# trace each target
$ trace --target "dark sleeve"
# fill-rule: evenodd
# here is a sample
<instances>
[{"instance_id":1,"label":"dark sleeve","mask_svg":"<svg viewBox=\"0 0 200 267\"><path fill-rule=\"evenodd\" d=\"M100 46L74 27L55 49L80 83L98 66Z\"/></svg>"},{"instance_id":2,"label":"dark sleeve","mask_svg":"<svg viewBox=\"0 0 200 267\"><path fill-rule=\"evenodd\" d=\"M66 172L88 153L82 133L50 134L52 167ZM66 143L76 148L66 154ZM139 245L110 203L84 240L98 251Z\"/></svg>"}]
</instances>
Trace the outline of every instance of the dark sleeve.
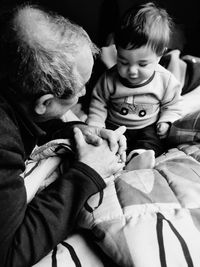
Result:
<instances>
[{"instance_id":1,"label":"dark sleeve","mask_svg":"<svg viewBox=\"0 0 200 267\"><path fill-rule=\"evenodd\" d=\"M44 190L37 194L33 200L27 206L26 199L26 193L23 180L19 175L24 170L23 151L20 141L20 136L15 127L7 126L6 121L0 122L0 266L7 267L30 267L42 258L70 233L73 229L75 225L76 219L80 211L88 197L104 188L105 184L100 176L91 168L81 162L77 162L61 177Z\"/></svg>"},{"instance_id":2,"label":"dark sleeve","mask_svg":"<svg viewBox=\"0 0 200 267\"><path fill-rule=\"evenodd\" d=\"M39 125L42 130L46 132L46 134L44 137L39 140L39 145L41 145L51 140L55 139L64 138L73 139L74 134L73 131L74 126L82 124L82 125L86 125L87 124L81 121L62 122L64 121L58 119L56 120L52 120L42 123Z\"/></svg>"}]
</instances>

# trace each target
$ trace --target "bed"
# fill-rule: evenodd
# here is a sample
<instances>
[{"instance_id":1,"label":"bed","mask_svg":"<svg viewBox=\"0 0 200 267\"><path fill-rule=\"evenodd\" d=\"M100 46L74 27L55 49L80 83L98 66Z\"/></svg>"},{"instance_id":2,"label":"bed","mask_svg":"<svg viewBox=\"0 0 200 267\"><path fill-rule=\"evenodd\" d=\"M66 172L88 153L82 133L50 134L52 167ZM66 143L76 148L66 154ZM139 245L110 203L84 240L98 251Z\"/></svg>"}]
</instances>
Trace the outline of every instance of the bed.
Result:
<instances>
[{"instance_id":1,"label":"bed","mask_svg":"<svg viewBox=\"0 0 200 267\"><path fill-rule=\"evenodd\" d=\"M179 267L190 266L199 267L200 259L200 140L200 114L199 110L200 90L200 58L189 56L182 57L179 50L171 50L162 60L162 64L176 75L183 87L183 118L177 121L172 125L168 139L169 148L165 153L156 159L156 166L152 169L141 169L123 172L116 176L110 177L103 192L93 195L87 202L80 214L75 233L60 244L33 267L46 267L50 266L67 267L76 266L91 267L107 266L134 267L167 267ZM32 160L27 163L27 169L24 175L25 180L29 178L30 170L40 161L40 166L44 166L44 174L45 178L41 190L56 178L55 170L62 162L59 154L71 151L70 142L63 140L54 140L34 150L32 156ZM51 156L51 171L49 175L47 162ZM64 120L74 119L74 115L69 113ZM110 47L103 50L103 57L108 51ZM61 151L57 150L58 144L62 147ZM111 55L115 55L113 46ZM113 64L112 60L104 64Z\"/></svg>"}]
</instances>

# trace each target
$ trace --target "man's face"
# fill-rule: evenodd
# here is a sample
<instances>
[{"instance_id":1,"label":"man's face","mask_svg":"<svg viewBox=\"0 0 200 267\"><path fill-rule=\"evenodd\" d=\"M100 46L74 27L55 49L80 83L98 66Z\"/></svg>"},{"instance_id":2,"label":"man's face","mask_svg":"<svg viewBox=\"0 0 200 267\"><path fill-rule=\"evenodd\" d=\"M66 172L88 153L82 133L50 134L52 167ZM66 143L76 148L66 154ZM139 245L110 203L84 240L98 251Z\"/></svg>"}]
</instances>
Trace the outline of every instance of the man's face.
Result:
<instances>
[{"instance_id":1,"label":"man's face","mask_svg":"<svg viewBox=\"0 0 200 267\"><path fill-rule=\"evenodd\" d=\"M92 53L89 47L87 46L83 46L80 52L76 57L74 69L74 73L77 73L79 76L80 81L81 79L81 85L78 89L76 94L71 96L71 97L65 99L59 98L54 98L54 101L52 101L49 107L48 112L48 118L45 119L59 118L63 116L66 112L76 104L81 96L85 95L86 91L85 86L86 84L89 80L91 76L93 66L94 62Z\"/></svg>"}]
</instances>

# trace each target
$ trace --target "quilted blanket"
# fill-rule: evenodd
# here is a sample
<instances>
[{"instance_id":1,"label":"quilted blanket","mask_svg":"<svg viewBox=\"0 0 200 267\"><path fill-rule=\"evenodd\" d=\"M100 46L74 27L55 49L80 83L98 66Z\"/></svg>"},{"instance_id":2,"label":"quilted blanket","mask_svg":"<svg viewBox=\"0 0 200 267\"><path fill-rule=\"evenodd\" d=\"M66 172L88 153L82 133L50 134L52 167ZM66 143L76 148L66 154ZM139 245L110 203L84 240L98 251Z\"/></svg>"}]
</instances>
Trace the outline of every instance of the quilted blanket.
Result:
<instances>
[{"instance_id":1,"label":"quilted blanket","mask_svg":"<svg viewBox=\"0 0 200 267\"><path fill-rule=\"evenodd\" d=\"M200 267L200 171L199 112L173 123L168 141L175 146L167 152L156 159L156 166L152 169L142 169L131 171L125 171L116 177L111 177L106 187L103 191L92 196L87 202L79 217L78 227L87 229L91 232L93 239L106 254L118 265L122 267L182 267L186 266L193 267ZM34 152L33 162L38 166L38 161L43 161L48 160L53 150L54 167L51 172L55 174L55 169L61 164L61 160L56 159L60 157L56 153L59 141L59 139L36 149ZM48 186L49 182L49 167L45 165L46 174L46 179L42 186ZM26 178L32 172L29 170L28 175L26 172ZM33 170L38 169L34 167Z\"/></svg>"},{"instance_id":2,"label":"quilted blanket","mask_svg":"<svg viewBox=\"0 0 200 267\"><path fill-rule=\"evenodd\" d=\"M190 145L187 144L171 150L157 159L156 165L154 169L145 169L126 172L121 175L117 178L110 181L103 193L92 196L89 200L85 208L79 221L81 226L91 230L97 243L119 266L130 267L128 266L144 267L171 266L169 267L199 266L200 262L200 208L200 144Z\"/></svg>"}]
</instances>

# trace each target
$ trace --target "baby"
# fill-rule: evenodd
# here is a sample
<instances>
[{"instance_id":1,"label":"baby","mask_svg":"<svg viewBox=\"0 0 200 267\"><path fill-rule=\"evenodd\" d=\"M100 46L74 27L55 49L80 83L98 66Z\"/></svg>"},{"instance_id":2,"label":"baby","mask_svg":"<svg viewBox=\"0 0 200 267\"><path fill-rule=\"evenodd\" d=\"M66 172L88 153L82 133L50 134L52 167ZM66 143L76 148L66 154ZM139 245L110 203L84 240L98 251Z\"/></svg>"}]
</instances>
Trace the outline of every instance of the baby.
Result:
<instances>
[{"instance_id":1,"label":"baby","mask_svg":"<svg viewBox=\"0 0 200 267\"><path fill-rule=\"evenodd\" d=\"M171 123L181 117L181 109L180 105L181 97L181 88L180 84L173 74L158 64L161 57L166 50L169 42L172 23L171 19L166 11L152 3L146 3L134 7L127 11L122 20L115 34L115 43L117 51L117 64L105 72L98 81L93 91L89 111L87 122L90 125L104 127L111 129L115 129L121 125L125 125L127 128L126 133L128 153L127 161L130 161L131 158L148 150L148 167L152 167L155 162L155 158L164 152L163 139L167 137Z\"/></svg>"}]
</instances>

